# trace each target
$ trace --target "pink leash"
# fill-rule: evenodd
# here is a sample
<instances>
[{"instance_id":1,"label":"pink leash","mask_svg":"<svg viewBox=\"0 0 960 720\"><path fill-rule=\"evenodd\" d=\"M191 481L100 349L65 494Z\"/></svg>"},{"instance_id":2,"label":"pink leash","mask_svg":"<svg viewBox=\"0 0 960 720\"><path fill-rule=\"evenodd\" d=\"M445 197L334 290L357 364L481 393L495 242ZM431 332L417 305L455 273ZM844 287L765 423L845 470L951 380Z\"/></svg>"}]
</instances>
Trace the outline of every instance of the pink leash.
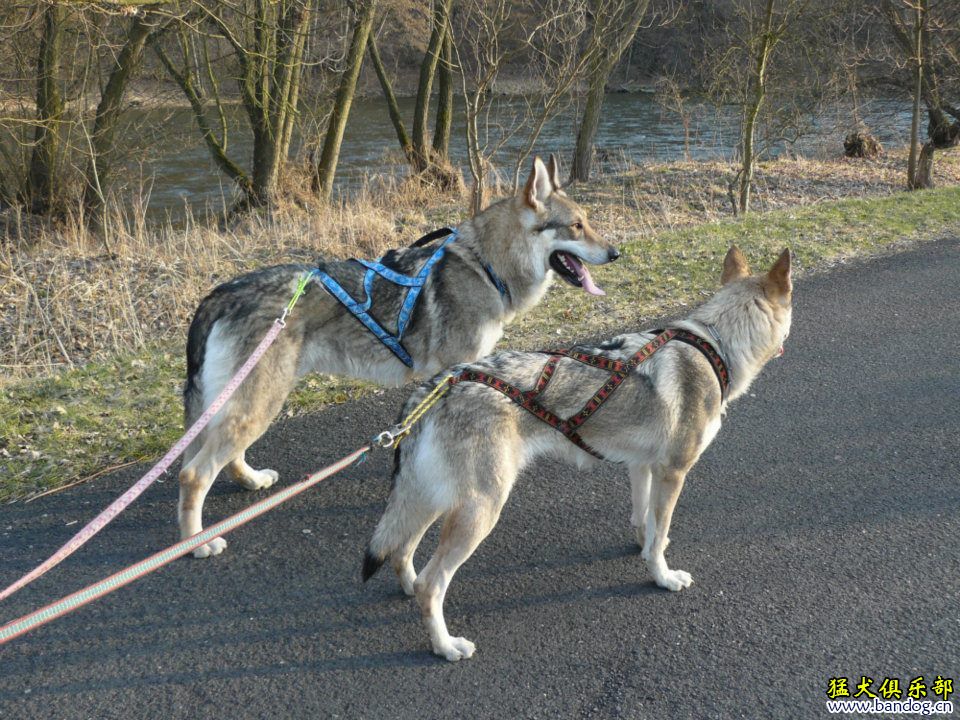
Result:
<instances>
[{"instance_id":1,"label":"pink leash","mask_svg":"<svg viewBox=\"0 0 960 720\"><path fill-rule=\"evenodd\" d=\"M40 565L0 592L0 602L23 587L44 574L75 552L108 524L159 478L186 449L234 393L275 339L284 326L277 320L255 350L210 406L171 449L138 481L83 528L56 552Z\"/></svg>"},{"instance_id":2,"label":"pink leash","mask_svg":"<svg viewBox=\"0 0 960 720\"><path fill-rule=\"evenodd\" d=\"M165 472L199 434L234 393L274 341L285 325L285 319L305 290L312 273L307 273L300 280L294 295L280 317L276 319L269 331L243 365L209 407L157 464L119 498L104 510L56 552L40 565L0 592L0 602L23 587L44 574L68 557L87 542L124 510Z\"/></svg>"},{"instance_id":3,"label":"pink leash","mask_svg":"<svg viewBox=\"0 0 960 720\"><path fill-rule=\"evenodd\" d=\"M203 531L87 587L4 625L0 629L0 645L100 598L160 568L220 535L225 534L270 510L294 496L351 465L363 461L370 446L365 446L300 482L263 499L242 511L219 522Z\"/></svg>"}]
</instances>

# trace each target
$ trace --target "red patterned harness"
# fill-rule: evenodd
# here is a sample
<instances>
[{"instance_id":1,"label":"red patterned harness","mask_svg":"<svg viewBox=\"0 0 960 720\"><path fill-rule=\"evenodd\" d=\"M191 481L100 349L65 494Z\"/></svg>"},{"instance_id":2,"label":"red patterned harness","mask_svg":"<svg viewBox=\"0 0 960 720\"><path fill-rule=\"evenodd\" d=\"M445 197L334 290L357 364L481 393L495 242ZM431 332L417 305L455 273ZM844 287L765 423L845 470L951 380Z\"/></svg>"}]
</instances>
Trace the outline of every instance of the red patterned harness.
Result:
<instances>
[{"instance_id":1,"label":"red patterned harness","mask_svg":"<svg viewBox=\"0 0 960 720\"><path fill-rule=\"evenodd\" d=\"M543 368L533 389L526 391L488 373L468 368L449 380L451 385L461 382L474 382L484 384L502 393L539 419L560 432L578 447L600 459L604 459L602 455L586 443L576 430L603 405L633 370L671 340L678 340L696 348L708 359L720 383L722 400L726 398L729 385L729 372L725 363L715 348L701 337L682 329L654 330L658 334L626 361L616 360L600 354L588 354L565 350L540 351L550 356ZM606 381L578 412L565 419L560 417L540 404L537 399L546 389L554 375L558 364L562 356L599 369L611 371Z\"/></svg>"}]
</instances>

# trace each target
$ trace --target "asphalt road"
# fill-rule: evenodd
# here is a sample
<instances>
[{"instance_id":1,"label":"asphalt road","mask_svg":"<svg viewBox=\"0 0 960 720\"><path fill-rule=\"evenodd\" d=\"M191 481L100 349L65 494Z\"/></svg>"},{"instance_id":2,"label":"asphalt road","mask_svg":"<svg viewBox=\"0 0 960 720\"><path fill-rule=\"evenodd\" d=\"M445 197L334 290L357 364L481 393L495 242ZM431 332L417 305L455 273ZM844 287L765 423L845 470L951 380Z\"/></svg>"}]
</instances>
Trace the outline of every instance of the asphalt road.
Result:
<instances>
[{"instance_id":1,"label":"asphalt road","mask_svg":"<svg viewBox=\"0 0 960 720\"><path fill-rule=\"evenodd\" d=\"M390 457L384 452L231 535L227 553L209 561L184 560L0 649L0 718L34 718L488 717L761 718L824 717L828 678L848 676L853 691L861 676L899 678L903 691L912 677L951 677L960 694L960 244L955 239L802 279L797 283L794 327L785 352L732 408L717 439L692 472L678 506L667 560L695 576L693 587L676 595L653 586L630 536L627 479L615 465L587 472L545 462L523 476L493 533L456 576L446 602L447 623L479 646L475 658L453 665L432 656L413 601L402 596L390 571L363 585L359 579L362 552L388 490ZM175 480L170 474L72 559L0 606L4 622L89 583L174 541ZM400 390L279 424L253 449L252 464L275 467L288 483L340 456L392 421L405 393ZM4 585L46 557L145 470L136 468L36 502L0 507L0 584ZM256 497L220 480L207 503L207 519L235 513Z\"/></svg>"}]
</instances>

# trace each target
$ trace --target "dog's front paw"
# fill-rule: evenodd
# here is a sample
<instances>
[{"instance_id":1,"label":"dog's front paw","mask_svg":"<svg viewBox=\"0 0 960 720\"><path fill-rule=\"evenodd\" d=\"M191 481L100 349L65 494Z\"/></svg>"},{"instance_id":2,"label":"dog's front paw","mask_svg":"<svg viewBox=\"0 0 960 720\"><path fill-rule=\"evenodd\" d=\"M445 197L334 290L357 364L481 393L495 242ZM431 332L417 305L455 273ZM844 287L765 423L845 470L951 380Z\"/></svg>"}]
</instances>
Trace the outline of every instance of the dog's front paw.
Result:
<instances>
[{"instance_id":1,"label":"dog's front paw","mask_svg":"<svg viewBox=\"0 0 960 720\"><path fill-rule=\"evenodd\" d=\"M208 543L194 550L192 555L196 558L204 558L220 554L227 546L227 542L222 538L218 537L213 539Z\"/></svg>"},{"instance_id":2,"label":"dog's front paw","mask_svg":"<svg viewBox=\"0 0 960 720\"><path fill-rule=\"evenodd\" d=\"M467 639L460 637L450 637L447 643L434 646L433 651L436 654L445 658L450 662L454 662L472 657L475 652L475 644Z\"/></svg>"},{"instance_id":3,"label":"dog's front paw","mask_svg":"<svg viewBox=\"0 0 960 720\"><path fill-rule=\"evenodd\" d=\"M659 586L674 592L679 591L690 586L693 582L692 576L687 572L680 570L666 570L660 576L656 578L656 582Z\"/></svg>"}]
</instances>

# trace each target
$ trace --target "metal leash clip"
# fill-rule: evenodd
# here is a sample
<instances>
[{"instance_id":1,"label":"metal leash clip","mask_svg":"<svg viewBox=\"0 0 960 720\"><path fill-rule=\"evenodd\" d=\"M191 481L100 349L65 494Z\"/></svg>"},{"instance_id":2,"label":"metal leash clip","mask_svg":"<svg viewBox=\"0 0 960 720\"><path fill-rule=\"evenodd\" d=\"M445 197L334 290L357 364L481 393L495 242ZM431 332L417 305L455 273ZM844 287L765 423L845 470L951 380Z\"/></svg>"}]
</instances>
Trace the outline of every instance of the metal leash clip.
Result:
<instances>
[{"instance_id":1,"label":"metal leash clip","mask_svg":"<svg viewBox=\"0 0 960 720\"><path fill-rule=\"evenodd\" d=\"M389 430L385 430L373 438L372 443L383 449L388 449L394 446L402 433L402 428L398 425L396 425Z\"/></svg>"}]
</instances>

